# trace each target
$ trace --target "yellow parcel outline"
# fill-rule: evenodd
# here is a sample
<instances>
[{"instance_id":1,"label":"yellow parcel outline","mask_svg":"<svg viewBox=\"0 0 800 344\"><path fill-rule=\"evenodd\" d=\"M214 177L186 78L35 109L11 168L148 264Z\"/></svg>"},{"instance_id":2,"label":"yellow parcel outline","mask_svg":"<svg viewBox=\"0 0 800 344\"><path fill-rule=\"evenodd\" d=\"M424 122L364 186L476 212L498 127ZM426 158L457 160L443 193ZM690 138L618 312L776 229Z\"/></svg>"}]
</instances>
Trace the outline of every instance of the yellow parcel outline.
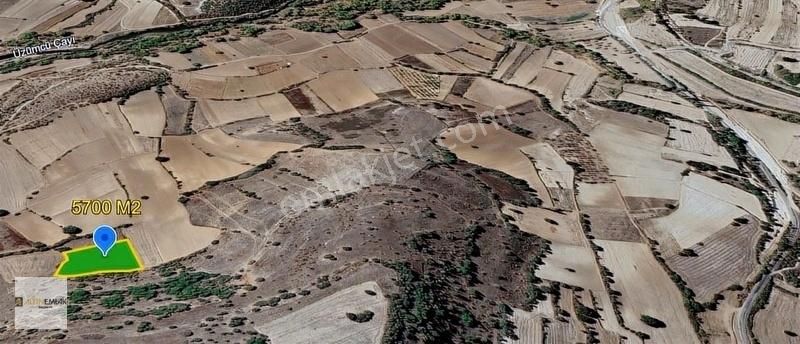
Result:
<instances>
[{"instance_id":1,"label":"yellow parcel outline","mask_svg":"<svg viewBox=\"0 0 800 344\"><path fill-rule=\"evenodd\" d=\"M64 278L70 278L101 274L106 273L125 273L143 271L144 269L144 265L138 252L130 239L125 238L117 241L116 243L126 243L130 249L136 261L138 268L130 269L118 269L100 270L84 273L69 275L63 275L59 274L64 265L69 261L69 254L87 250L90 249L96 249L96 245L89 245L62 252L62 261L58 266L54 273L53 277Z\"/></svg>"}]
</instances>

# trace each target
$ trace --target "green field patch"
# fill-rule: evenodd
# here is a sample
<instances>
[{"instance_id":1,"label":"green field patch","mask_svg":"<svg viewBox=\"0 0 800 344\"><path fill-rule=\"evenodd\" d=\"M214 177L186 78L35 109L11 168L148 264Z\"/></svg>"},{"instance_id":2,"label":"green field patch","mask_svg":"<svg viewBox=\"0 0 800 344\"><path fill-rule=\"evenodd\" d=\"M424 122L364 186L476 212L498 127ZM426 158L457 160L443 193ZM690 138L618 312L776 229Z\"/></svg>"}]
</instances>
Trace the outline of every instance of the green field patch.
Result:
<instances>
[{"instance_id":1,"label":"green field patch","mask_svg":"<svg viewBox=\"0 0 800 344\"><path fill-rule=\"evenodd\" d=\"M122 273L139 271L143 270L143 265L139 256L129 239L117 240L110 252L104 257L99 249L93 245L79 248L68 251L62 253L63 259L55 273L55 277L76 277L93 275L107 273Z\"/></svg>"}]
</instances>

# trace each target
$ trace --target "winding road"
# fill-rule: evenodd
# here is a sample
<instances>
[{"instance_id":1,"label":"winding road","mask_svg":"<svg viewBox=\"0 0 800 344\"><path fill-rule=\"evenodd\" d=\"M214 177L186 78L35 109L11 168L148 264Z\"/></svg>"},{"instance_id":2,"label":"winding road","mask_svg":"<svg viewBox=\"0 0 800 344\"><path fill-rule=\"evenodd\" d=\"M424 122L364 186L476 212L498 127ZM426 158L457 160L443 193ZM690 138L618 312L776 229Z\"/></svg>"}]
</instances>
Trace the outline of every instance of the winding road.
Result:
<instances>
[{"instance_id":1,"label":"winding road","mask_svg":"<svg viewBox=\"0 0 800 344\"><path fill-rule=\"evenodd\" d=\"M771 194L779 215L789 222L788 228L790 232L786 234L793 244L798 240L798 226L800 222L800 210L792 200L792 189L788 177L777 160L762 143L743 127L729 116L716 104L702 95L682 86L680 78L686 76L670 73L673 67L667 65L646 46L632 36L619 12L618 5L618 0L604 0L597 11L597 21L600 27L635 51L642 60L665 79L673 83L685 93L706 103L704 110L721 118L724 125L734 131L737 136L746 141L749 153L761 161L763 171L771 185L776 190ZM750 323L750 315L754 302L763 290L767 283L782 265L784 256L780 255L768 263L770 273L765 274L753 286L739 309L736 313L733 325L733 334L735 342L741 344L751 344L751 339L749 333Z\"/></svg>"}]
</instances>

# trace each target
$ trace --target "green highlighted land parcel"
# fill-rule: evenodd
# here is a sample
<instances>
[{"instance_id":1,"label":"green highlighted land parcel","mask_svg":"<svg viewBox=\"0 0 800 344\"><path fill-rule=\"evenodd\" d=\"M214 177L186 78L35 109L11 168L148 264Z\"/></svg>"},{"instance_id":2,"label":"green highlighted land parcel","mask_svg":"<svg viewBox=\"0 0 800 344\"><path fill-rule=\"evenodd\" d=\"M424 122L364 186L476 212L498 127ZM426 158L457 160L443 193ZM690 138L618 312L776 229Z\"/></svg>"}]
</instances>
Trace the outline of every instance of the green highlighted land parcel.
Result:
<instances>
[{"instance_id":1,"label":"green highlighted land parcel","mask_svg":"<svg viewBox=\"0 0 800 344\"><path fill-rule=\"evenodd\" d=\"M93 275L107 273L120 273L140 271L143 270L143 265L139 256L129 239L117 240L113 247L108 253L108 255L104 257L99 249L93 245L79 248L63 252L63 260L59 266L55 273L55 277L76 277Z\"/></svg>"}]
</instances>

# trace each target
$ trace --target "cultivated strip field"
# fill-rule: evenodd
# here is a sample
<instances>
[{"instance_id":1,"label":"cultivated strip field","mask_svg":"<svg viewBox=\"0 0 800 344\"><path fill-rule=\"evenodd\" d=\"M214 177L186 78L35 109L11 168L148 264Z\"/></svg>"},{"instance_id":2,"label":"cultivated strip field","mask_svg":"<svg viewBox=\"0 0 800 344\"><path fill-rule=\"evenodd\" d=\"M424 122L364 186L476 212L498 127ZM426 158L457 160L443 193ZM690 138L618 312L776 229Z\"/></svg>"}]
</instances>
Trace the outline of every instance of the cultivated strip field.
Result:
<instances>
[{"instance_id":1,"label":"cultivated strip field","mask_svg":"<svg viewBox=\"0 0 800 344\"><path fill-rule=\"evenodd\" d=\"M652 256L648 247L644 244L603 240L597 240L596 243L605 250L600 254L601 263L613 273L615 282L611 287L623 293L620 297L622 316L627 326L649 334L653 341L661 343L677 342L684 343L699 343L686 316L686 311L683 307L680 293ZM668 327L659 329L650 327L641 322L640 318L642 314L653 316L665 322Z\"/></svg>"},{"instance_id":2,"label":"cultivated strip field","mask_svg":"<svg viewBox=\"0 0 800 344\"><path fill-rule=\"evenodd\" d=\"M800 98L757 84L733 77L698 57L686 51L670 51L663 54L668 58L684 68L706 80L714 80L716 86L729 93L741 99L752 100L769 107L790 111L796 111L796 104L800 102Z\"/></svg>"}]
</instances>

